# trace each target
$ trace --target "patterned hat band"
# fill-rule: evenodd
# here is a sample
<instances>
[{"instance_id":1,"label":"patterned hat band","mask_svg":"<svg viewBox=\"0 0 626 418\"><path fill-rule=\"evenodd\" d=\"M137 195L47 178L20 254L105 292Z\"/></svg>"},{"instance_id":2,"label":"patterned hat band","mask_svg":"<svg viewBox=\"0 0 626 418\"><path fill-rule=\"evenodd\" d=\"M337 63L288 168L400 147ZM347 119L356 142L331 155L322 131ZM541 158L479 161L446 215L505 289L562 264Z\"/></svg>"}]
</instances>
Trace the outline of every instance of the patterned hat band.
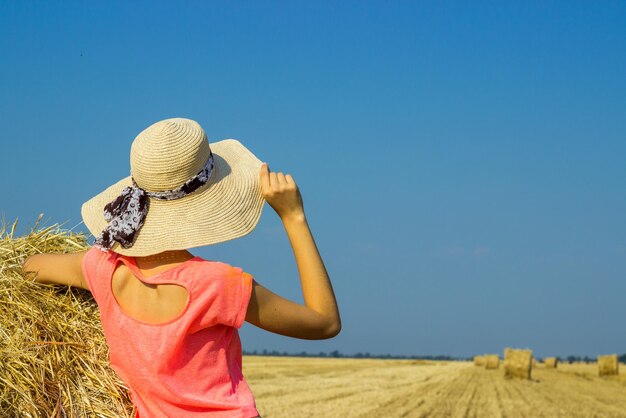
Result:
<instances>
[{"instance_id":1,"label":"patterned hat band","mask_svg":"<svg viewBox=\"0 0 626 418\"><path fill-rule=\"evenodd\" d=\"M94 245L106 253L117 241L124 248L132 247L137 234L143 225L149 208L149 202L148 197L160 200L173 200L182 198L192 193L207 183L211 176L214 166L214 159L211 152L208 159L201 171L178 188L170 190L153 192L142 189L132 180L133 186L124 188L121 193L116 199L105 205L104 212L104 217L108 224L99 236L95 239Z\"/></svg>"}]
</instances>

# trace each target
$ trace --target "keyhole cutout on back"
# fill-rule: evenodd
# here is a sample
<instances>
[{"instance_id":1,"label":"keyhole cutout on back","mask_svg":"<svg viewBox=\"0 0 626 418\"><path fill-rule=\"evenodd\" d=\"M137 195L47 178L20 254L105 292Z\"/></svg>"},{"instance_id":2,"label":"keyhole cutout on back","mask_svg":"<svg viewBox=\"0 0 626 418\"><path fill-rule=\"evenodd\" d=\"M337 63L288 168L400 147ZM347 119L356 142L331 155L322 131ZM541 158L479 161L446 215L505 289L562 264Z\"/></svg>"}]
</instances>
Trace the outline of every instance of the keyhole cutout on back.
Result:
<instances>
[{"instance_id":1,"label":"keyhole cutout on back","mask_svg":"<svg viewBox=\"0 0 626 418\"><path fill-rule=\"evenodd\" d=\"M145 282L136 277L133 271L120 261L116 267L111 280L111 290L118 307L128 316L137 321L155 325L168 323L178 318L185 310L189 300L189 292L185 287L177 284L154 284ZM159 270L154 269L153 276L165 271L170 270L171 266Z\"/></svg>"}]
</instances>

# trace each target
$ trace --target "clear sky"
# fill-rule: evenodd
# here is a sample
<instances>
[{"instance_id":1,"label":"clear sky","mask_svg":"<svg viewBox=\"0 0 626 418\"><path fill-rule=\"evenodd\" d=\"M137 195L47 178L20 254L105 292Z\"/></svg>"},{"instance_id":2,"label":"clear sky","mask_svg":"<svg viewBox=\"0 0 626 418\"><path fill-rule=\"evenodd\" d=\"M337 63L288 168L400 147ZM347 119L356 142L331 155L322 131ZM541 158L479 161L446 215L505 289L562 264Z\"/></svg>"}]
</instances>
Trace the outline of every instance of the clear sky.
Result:
<instances>
[{"instance_id":1,"label":"clear sky","mask_svg":"<svg viewBox=\"0 0 626 418\"><path fill-rule=\"evenodd\" d=\"M292 173L301 187L310 224L333 281L343 321L343 332L333 340L312 342L272 335L247 324L241 330L244 350L314 351L465 355L502 351L505 346L533 348L538 356L626 352L626 41L626 3L621 1L349 2L140 2L0 1L0 214L31 225L42 211L48 224L59 223L85 231L79 212L83 202L129 173L129 144L142 129L161 119L180 116L195 119L205 128L211 142L236 137L273 169ZM298 277L287 239L273 211L267 205L258 227L250 236L228 243L191 250L194 254L243 267L265 286L286 297L302 301Z\"/></svg>"}]
</instances>

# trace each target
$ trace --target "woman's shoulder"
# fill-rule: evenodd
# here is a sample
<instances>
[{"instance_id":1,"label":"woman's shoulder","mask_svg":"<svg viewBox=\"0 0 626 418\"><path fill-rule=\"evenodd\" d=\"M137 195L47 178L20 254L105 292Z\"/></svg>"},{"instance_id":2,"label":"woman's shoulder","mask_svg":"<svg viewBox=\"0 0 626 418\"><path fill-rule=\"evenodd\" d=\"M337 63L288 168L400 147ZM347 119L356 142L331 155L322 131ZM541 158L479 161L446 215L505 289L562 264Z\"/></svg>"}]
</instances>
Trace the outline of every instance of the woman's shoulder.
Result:
<instances>
[{"instance_id":1,"label":"woman's shoulder","mask_svg":"<svg viewBox=\"0 0 626 418\"><path fill-rule=\"evenodd\" d=\"M242 274L243 268L236 266L230 264L225 262L214 260L206 259L202 257L196 256L190 262L191 266L197 268L209 269L218 272L233 274Z\"/></svg>"},{"instance_id":2,"label":"woman's shoulder","mask_svg":"<svg viewBox=\"0 0 626 418\"><path fill-rule=\"evenodd\" d=\"M94 245L87 249L85 253L85 262L90 263L94 263L104 261L112 261L120 255L111 250L107 251L101 249L98 245Z\"/></svg>"}]
</instances>

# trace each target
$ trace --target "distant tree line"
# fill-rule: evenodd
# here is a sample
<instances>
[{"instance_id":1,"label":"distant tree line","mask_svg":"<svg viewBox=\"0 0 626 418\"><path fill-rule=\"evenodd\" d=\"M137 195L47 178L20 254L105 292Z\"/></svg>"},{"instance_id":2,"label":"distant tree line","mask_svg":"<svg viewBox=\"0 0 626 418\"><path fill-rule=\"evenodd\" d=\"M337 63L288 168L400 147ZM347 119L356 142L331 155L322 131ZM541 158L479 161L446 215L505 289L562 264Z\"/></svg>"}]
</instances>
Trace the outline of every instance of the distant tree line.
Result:
<instances>
[{"instance_id":1,"label":"distant tree line","mask_svg":"<svg viewBox=\"0 0 626 418\"><path fill-rule=\"evenodd\" d=\"M573 363L578 362L590 363L598 361L596 357L570 355L564 358L560 357L557 357L558 361L561 362ZM618 360L623 363L626 363L626 353L618 357Z\"/></svg>"},{"instance_id":2,"label":"distant tree line","mask_svg":"<svg viewBox=\"0 0 626 418\"><path fill-rule=\"evenodd\" d=\"M326 358L349 358L362 359L366 358L379 359L405 359L424 360L447 361L471 361L473 358L455 357L444 355L402 355L380 354L372 354L368 352L360 352L353 354L344 354L337 350L326 352L321 351L317 353L310 353L306 351L302 351L297 353L290 353L286 351L280 352L276 350L271 351L264 349L259 351L257 350L249 351L243 350L243 355L268 356L303 357ZM570 355L566 357L556 357L561 362L573 363L576 362L582 362L589 363L594 362L598 359L594 357L575 355ZM626 363L626 353L618 357L620 362Z\"/></svg>"},{"instance_id":3,"label":"distant tree line","mask_svg":"<svg viewBox=\"0 0 626 418\"><path fill-rule=\"evenodd\" d=\"M318 358L322 357L333 358L351 358L362 359L366 358L379 359L405 359L428 360L453 361L468 360L467 358L460 358L443 355L403 355L381 354L372 354L368 352L363 353L359 352L354 354L344 354L337 350L335 350L328 352L321 351L317 353L310 353L306 351L302 351L297 353L290 353L286 351L280 352L276 350L271 351L264 349L259 351L257 350L249 351L243 350L243 355L274 356L301 357L314 357Z\"/></svg>"}]
</instances>

